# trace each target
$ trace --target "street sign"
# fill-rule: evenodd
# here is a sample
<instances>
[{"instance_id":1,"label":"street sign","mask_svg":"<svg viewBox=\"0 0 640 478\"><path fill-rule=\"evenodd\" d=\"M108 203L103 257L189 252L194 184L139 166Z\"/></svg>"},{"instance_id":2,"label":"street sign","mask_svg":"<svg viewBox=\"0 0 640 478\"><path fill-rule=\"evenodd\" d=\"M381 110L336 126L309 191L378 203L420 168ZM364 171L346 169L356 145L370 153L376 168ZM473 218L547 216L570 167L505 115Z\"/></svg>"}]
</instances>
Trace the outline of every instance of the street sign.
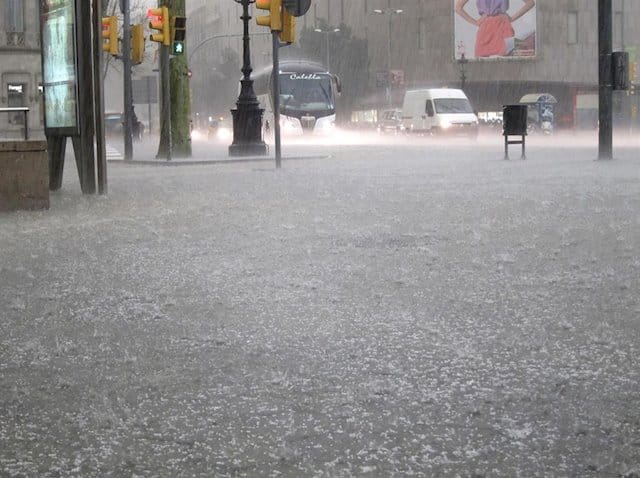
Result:
<instances>
[{"instance_id":1,"label":"street sign","mask_svg":"<svg viewBox=\"0 0 640 478\"><path fill-rule=\"evenodd\" d=\"M295 17L300 17L307 13L309 9L311 4L311 0L283 0L283 4L288 13Z\"/></svg>"}]
</instances>

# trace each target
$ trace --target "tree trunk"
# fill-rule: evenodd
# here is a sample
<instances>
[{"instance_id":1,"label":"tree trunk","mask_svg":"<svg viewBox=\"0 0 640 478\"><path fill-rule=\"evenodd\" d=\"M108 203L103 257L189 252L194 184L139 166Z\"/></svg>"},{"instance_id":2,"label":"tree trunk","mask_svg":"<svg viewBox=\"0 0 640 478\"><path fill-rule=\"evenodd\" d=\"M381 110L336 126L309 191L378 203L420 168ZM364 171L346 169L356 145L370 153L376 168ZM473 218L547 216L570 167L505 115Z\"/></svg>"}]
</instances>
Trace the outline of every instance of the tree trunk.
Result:
<instances>
[{"instance_id":1,"label":"tree trunk","mask_svg":"<svg viewBox=\"0 0 640 478\"><path fill-rule=\"evenodd\" d=\"M191 104L189 78L189 73L186 48L183 54L172 57L170 61L171 130L172 146L173 157L190 157L192 153L191 142ZM172 16L186 16L185 4L186 0L166 0Z\"/></svg>"}]
</instances>

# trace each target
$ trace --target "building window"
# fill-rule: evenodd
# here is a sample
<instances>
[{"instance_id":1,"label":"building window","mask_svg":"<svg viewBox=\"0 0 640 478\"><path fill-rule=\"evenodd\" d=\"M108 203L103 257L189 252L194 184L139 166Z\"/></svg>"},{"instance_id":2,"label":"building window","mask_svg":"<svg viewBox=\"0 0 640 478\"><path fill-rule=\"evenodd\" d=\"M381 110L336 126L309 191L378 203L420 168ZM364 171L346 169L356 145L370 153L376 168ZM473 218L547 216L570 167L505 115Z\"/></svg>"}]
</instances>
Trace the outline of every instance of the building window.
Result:
<instances>
[{"instance_id":1,"label":"building window","mask_svg":"<svg viewBox=\"0 0 640 478\"><path fill-rule=\"evenodd\" d=\"M622 11L617 11L614 13L613 36L613 44L614 48L620 49L624 47L624 27L623 22L624 17Z\"/></svg>"},{"instance_id":2,"label":"building window","mask_svg":"<svg viewBox=\"0 0 640 478\"><path fill-rule=\"evenodd\" d=\"M7 107L22 107L26 106L26 84L20 83L9 83L7 86ZM24 124L24 115L21 111L20 113L10 114L10 124Z\"/></svg>"},{"instance_id":3,"label":"building window","mask_svg":"<svg viewBox=\"0 0 640 478\"><path fill-rule=\"evenodd\" d=\"M568 12L567 21L567 26L568 44L578 44L578 12L574 11Z\"/></svg>"},{"instance_id":4,"label":"building window","mask_svg":"<svg viewBox=\"0 0 640 478\"><path fill-rule=\"evenodd\" d=\"M24 7L23 0L5 0L5 29L7 33L24 33Z\"/></svg>"},{"instance_id":5,"label":"building window","mask_svg":"<svg viewBox=\"0 0 640 478\"><path fill-rule=\"evenodd\" d=\"M418 49L421 50L426 50L426 21L423 19L419 19L418 40Z\"/></svg>"}]
</instances>

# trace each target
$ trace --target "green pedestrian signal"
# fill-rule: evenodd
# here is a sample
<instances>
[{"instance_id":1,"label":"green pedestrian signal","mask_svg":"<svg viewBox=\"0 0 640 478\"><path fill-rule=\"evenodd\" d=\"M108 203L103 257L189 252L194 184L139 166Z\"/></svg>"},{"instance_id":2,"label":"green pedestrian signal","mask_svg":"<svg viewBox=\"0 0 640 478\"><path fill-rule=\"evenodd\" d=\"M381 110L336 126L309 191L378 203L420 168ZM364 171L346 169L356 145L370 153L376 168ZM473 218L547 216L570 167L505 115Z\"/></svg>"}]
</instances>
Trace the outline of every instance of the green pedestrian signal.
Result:
<instances>
[{"instance_id":1,"label":"green pedestrian signal","mask_svg":"<svg viewBox=\"0 0 640 478\"><path fill-rule=\"evenodd\" d=\"M184 52L184 42L182 41L174 41L173 44L172 54L175 55L182 55Z\"/></svg>"}]
</instances>

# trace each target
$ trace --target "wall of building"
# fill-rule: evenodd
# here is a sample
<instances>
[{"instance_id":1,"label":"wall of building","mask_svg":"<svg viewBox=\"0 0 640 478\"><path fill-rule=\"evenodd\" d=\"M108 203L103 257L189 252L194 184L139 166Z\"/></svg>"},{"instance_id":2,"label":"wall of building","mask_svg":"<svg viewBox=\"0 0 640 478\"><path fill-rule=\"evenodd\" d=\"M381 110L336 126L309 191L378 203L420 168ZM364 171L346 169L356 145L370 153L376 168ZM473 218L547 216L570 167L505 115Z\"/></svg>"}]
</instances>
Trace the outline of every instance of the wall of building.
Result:
<instances>
[{"instance_id":1,"label":"wall of building","mask_svg":"<svg viewBox=\"0 0 640 478\"><path fill-rule=\"evenodd\" d=\"M391 95L394 104L399 105L405 89L422 86L460 86L462 65L455 59L453 0L426 1L422 0L314 0L308 14L298 20L299 29L316 27L320 22L336 27L344 22L358 37L367 39L370 58L369 84L362 89L361 108L381 108L386 106L385 88L380 85L378 74L392 70L402 71L403 81L393 86ZM468 62L465 66L466 88L481 109L495 109L519 99L522 94L539 90L551 92L561 100L560 109L570 115L578 92L596 88L598 79L598 64L597 3L580 0L536 0L537 26L537 52L534 59L492 59ZM190 35L203 35L199 32L203 27L229 37L225 43L241 54L242 45L239 38L232 42L232 35L241 33L240 6L234 2L215 2L215 14L211 3L204 0L191 0L193 12L200 17L219 19L199 28L193 20L190 24ZM634 58L633 49L640 45L640 29L634 19L640 17L640 2L633 0L613 0L614 20L614 49L630 48ZM253 66L256 70L271 61L269 38L253 36L251 45ZM569 39L568 21L569 11L577 17L576 42ZM252 35L262 31L252 18L250 26ZM210 55L219 55L219 48L212 43ZM390 9L403 11L398 14L388 14ZM384 10L385 14L374 13L376 9ZM211 78L213 74L205 73L204 78Z\"/></svg>"}]
</instances>

